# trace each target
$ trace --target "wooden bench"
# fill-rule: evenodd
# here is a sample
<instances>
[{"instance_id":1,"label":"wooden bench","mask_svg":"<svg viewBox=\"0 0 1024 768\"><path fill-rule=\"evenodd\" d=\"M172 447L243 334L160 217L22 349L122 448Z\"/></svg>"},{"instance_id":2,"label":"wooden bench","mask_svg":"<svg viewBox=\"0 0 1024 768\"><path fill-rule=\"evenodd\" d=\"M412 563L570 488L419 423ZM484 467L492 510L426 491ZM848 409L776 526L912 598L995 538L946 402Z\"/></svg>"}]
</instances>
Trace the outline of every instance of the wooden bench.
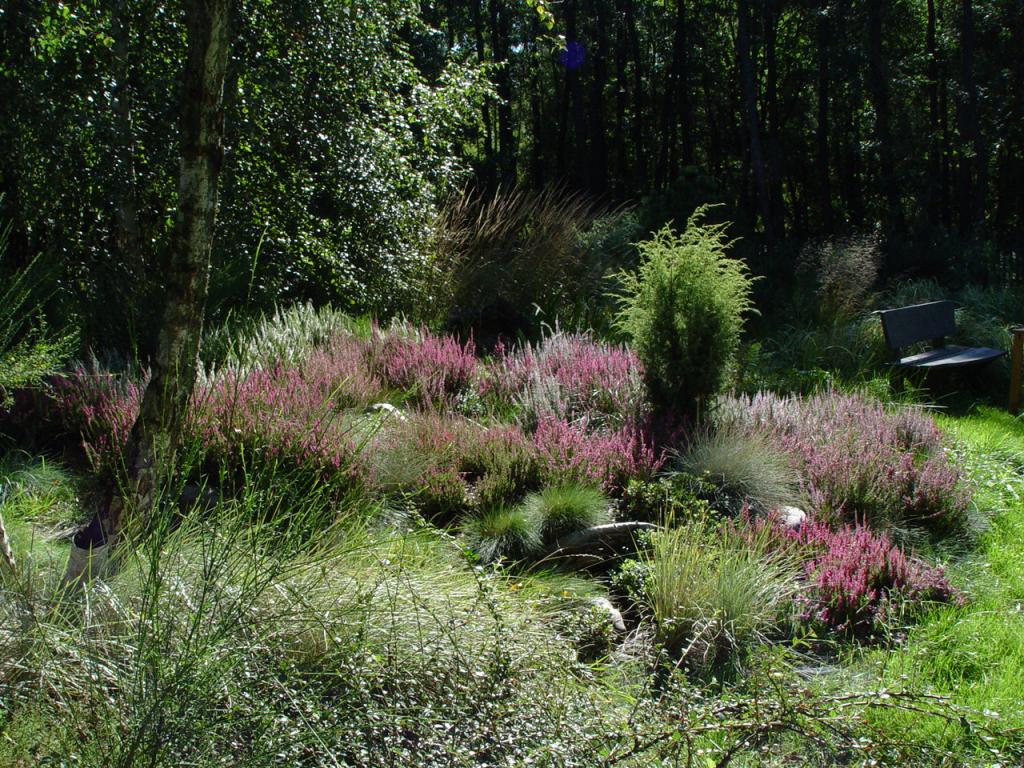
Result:
<instances>
[{"instance_id":1,"label":"wooden bench","mask_svg":"<svg viewBox=\"0 0 1024 768\"><path fill-rule=\"evenodd\" d=\"M967 347L947 345L944 339L955 334L954 301L944 300L893 309L877 311L882 323L886 344L893 354L893 364L898 366L929 369L960 367L981 364L1005 355L1005 351L981 347ZM922 342L926 342L930 348L926 351L906 356L900 356L900 350Z\"/></svg>"}]
</instances>

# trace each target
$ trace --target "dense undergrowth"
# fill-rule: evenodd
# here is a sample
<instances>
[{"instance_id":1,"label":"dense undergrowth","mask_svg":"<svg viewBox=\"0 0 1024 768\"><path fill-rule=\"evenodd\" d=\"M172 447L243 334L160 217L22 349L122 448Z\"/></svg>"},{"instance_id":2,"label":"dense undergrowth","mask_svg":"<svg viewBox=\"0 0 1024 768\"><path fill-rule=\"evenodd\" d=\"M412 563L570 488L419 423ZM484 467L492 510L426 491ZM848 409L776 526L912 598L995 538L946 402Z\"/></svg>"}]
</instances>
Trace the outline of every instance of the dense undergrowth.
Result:
<instances>
[{"instance_id":1,"label":"dense undergrowth","mask_svg":"<svg viewBox=\"0 0 1024 768\"><path fill-rule=\"evenodd\" d=\"M951 625L965 641L990 627L985 615L1007 609L1015 581L993 588L962 557L979 546L1009 567L1013 512L998 512L1016 449L977 450L940 432L929 413L854 393L823 391L812 397L723 398L701 430L651 420L640 363L628 350L584 335L554 332L534 346L503 346L481 359L465 344L407 324L385 328L298 308L217 346L187 418L188 447L151 536L125 559L118 573L72 598L58 592L68 533L87 508L91 485L115 468L145 377L93 363L53 379L49 394L22 395L6 421L64 451L60 461L11 453L3 469L3 514L16 563L3 577L0 681L3 764L27 765L73 753L80 764L371 765L647 765L706 760L720 765L873 760L883 763L997 762L1022 747L1010 700L1015 672L986 640L984 653L946 640ZM627 519L658 523L636 556L578 574L552 554L565 537L594 525ZM796 530L784 529L775 510L788 504L806 509L810 518ZM858 676L828 671L850 657L881 660ZM200 509L179 502L182 488L211 488ZM1012 657L1015 629L1002 623L993 636ZM955 693L954 669L979 681L972 694Z\"/></svg>"}]
</instances>

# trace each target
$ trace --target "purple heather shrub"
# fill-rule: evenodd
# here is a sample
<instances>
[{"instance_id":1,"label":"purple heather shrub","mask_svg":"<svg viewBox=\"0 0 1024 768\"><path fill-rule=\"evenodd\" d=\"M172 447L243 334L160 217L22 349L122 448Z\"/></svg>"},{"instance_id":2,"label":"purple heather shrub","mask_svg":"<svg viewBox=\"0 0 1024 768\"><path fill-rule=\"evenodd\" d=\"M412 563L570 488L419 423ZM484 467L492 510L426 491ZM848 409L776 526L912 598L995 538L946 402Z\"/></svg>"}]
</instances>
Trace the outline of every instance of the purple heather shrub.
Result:
<instances>
[{"instance_id":1,"label":"purple heather shrub","mask_svg":"<svg viewBox=\"0 0 1024 768\"><path fill-rule=\"evenodd\" d=\"M763 433L782 450L793 456L800 468L810 506L821 517L834 521L863 522L874 527L908 524L922 526L943 535L963 528L967 521L969 491L958 468L950 462L942 446L941 433L927 414L908 408L891 408L862 396L832 392L802 399L763 394L750 399L731 402L732 416L749 429Z\"/></svg>"},{"instance_id":2,"label":"purple heather shrub","mask_svg":"<svg viewBox=\"0 0 1024 768\"><path fill-rule=\"evenodd\" d=\"M392 387L412 391L421 404L443 404L468 388L473 379L477 364L471 341L462 344L451 336L437 336L422 327L413 335L393 331L385 333L375 328L369 350L370 368Z\"/></svg>"},{"instance_id":3,"label":"purple heather shrub","mask_svg":"<svg viewBox=\"0 0 1024 768\"><path fill-rule=\"evenodd\" d=\"M335 386L321 360L310 368L276 366L240 374L228 373L197 392L192 404L189 425L192 436L198 439L210 457L228 464L234 463L242 452L274 460L289 459L302 466L332 474L339 472L360 474L359 441L353 426L337 408L332 397L344 384Z\"/></svg>"},{"instance_id":4,"label":"purple heather shrub","mask_svg":"<svg viewBox=\"0 0 1024 768\"><path fill-rule=\"evenodd\" d=\"M95 471L109 471L116 467L132 427L138 415L145 383L126 374L116 374L83 367L77 367L68 373L55 377L53 381L53 405L63 427L79 437L86 457Z\"/></svg>"},{"instance_id":5,"label":"purple heather shrub","mask_svg":"<svg viewBox=\"0 0 1024 768\"><path fill-rule=\"evenodd\" d=\"M542 417L533 436L539 459L541 479L547 484L562 485L573 482L598 484L608 494L618 494L631 479L650 480L664 462L664 455L657 450L654 442L646 429L632 422L620 428L589 431L586 420L570 421Z\"/></svg>"},{"instance_id":6,"label":"purple heather shrub","mask_svg":"<svg viewBox=\"0 0 1024 768\"><path fill-rule=\"evenodd\" d=\"M520 349L508 349L500 344L486 368L480 387L481 393L500 402L525 404L530 411L530 403L538 397L538 389L553 388L557 397L548 396L542 399L563 403L560 409L540 408L532 420L534 424L546 415L568 419L609 417L621 424L639 415L643 408L642 370L638 359L628 348L596 341L588 335L556 332L535 347L527 346Z\"/></svg>"},{"instance_id":7,"label":"purple heather shrub","mask_svg":"<svg viewBox=\"0 0 1024 768\"><path fill-rule=\"evenodd\" d=\"M875 532L864 526L844 526L834 531L822 522L812 521L801 526L799 530L788 534L809 556L804 565L805 577L813 589L804 599L803 619L848 634L860 637L875 634L929 602L962 602L963 598L947 581L941 568L935 568L908 556L904 550L892 543L886 534Z\"/></svg>"},{"instance_id":8,"label":"purple heather shrub","mask_svg":"<svg viewBox=\"0 0 1024 768\"><path fill-rule=\"evenodd\" d=\"M243 452L275 459L287 457L298 464L331 473L361 473L358 438L339 410L371 402L383 385L364 369L362 343L352 337L339 337L294 365L247 371L227 370L211 381L197 385L185 423L186 436L197 441L208 457L230 464ZM110 468L118 461L139 410L144 382L78 369L55 383L55 407L66 427L80 433L87 456L97 468Z\"/></svg>"},{"instance_id":9,"label":"purple heather shrub","mask_svg":"<svg viewBox=\"0 0 1024 768\"><path fill-rule=\"evenodd\" d=\"M929 603L963 604L964 596L949 583L941 567L933 567L909 554L886 536L863 525L843 525L835 529L820 520L811 517L798 528L786 528L781 522L761 518L753 522L745 514L739 525L739 534L753 539L767 528L771 531L771 548L791 551L800 558L806 590L797 600L800 611L797 618L807 624L861 639L880 633L913 614Z\"/></svg>"}]
</instances>

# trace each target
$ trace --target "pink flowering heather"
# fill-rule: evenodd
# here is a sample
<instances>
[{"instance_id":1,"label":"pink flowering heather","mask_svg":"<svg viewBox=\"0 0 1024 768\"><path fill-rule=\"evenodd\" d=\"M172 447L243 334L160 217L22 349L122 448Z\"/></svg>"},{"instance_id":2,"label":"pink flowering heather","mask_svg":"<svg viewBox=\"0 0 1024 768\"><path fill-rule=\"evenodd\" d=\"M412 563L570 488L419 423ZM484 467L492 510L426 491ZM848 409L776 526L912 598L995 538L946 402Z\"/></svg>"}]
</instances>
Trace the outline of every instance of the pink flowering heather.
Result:
<instances>
[{"instance_id":1,"label":"pink flowering heather","mask_svg":"<svg viewBox=\"0 0 1024 768\"><path fill-rule=\"evenodd\" d=\"M257 369L243 374L226 374L205 390L197 393L190 416L189 426L192 433L201 443L210 457L227 464L235 463L241 453L271 459L289 459L297 464L328 471L350 470L358 452L352 428L335 408L323 390L318 390L299 368L276 366L268 370Z\"/></svg>"},{"instance_id":2,"label":"pink flowering heather","mask_svg":"<svg viewBox=\"0 0 1024 768\"><path fill-rule=\"evenodd\" d=\"M127 376L78 367L66 374L53 378L53 407L64 428L78 436L85 455L96 471L110 471L117 466L131 429L138 415L145 383Z\"/></svg>"},{"instance_id":3,"label":"pink flowering heather","mask_svg":"<svg viewBox=\"0 0 1024 768\"><path fill-rule=\"evenodd\" d=\"M375 328L369 355L372 370L394 388L411 391L421 404L442 404L469 387L476 369L476 362L471 343L461 344L451 336L435 336L423 327L414 336L393 332L384 334Z\"/></svg>"},{"instance_id":4,"label":"pink flowering heather","mask_svg":"<svg viewBox=\"0 0 1024 768\"><path fill-rule=\"evenodd\" d=\"M854 637L864 638L882 632L909 617L929 603L962 603L965 599L947 580L941 568L933 567L908 555L905 550L892 543L886 534L876 532L863 525L845 525L833 530L825 522L811 518L795 529L788 529L779 522L762 518L753 521L745 514L733 530L753 541L765 532L769 533L769 549L790 551L800 559L805 587L797 602L801 610L797 618L802 622Z\"/></svg>"},{"instance_id":5,"label":"pink flowering heather","mask_svg":"<svg viewBox=\"0 0 1024 768\"><path fill-rule=\"evenodd\" d=\"M943 535L964 526L970 494L959 470L947 460L939 431L927 414L907 408L891 409L862 396L831 393L801 399L759 395L748 402L735 401L731 404L736 416L751 429L764 433L781 449L793 456L801 468L811 508L825 518L850 522L860 520L874 527L896 524L920 525Z\"/></svg>"},{"instance_id":6,"label":"pink flowering heather","mask_svg":"<svg viewBox=\"0 0 1024 768\"><path fill-rule=\"evenodd\" d=\"M813 521L788 534L809 557L804 564L804 575L812 589L805 597L803 619L853 636L867 636L882 630L927 602L961 602L962 598L947 581L942 571L910 558L883 533L877 533L864 526L845 526L833 531L824 523Z\"/></svg>"},{"instance_id":7,"label":"pink flowering heather","mask_svg":"<svg viewBox=\"0 0 1024 768\"><path fill-rule=\"evenodd\" d=\"M588 434L586 421L571 422L544 417L539 423L533 437L538 453L542 479L549 484L560 484L568 482L597 482L606 492L616 493L622 490L630 478L650 479L663 464L664 458L656 449L646 430L632 423L616 430L602 430Z\"/></svg>"},{"instance_id":8,"label":"pink flowering heather","mask_svg":"<svg viewBox=\"0 0 1024 768\"><path fill-rule=\"evenodd\" d=\"M560 413L545 412L537 416L554 416L572 419L583 417L612 416L621 423L639 414L643 406L642 370L639 361L628 348L595 341L586 334L567 334L559 332L547 337L539 346L510 350L500 344L486 368L480 385L481 393L498 401L511 404L536 395L537 386L551 381L557 389L558 399L564 403Z\"/></svg>"},{"instance_id":9,"label":"pink flowering heather","mask_svg":"<svg viewBox=\"0 0 1024 768\"><path fill-rule=\"evenodd\" d=\"M197 440L205 455L223 464L233 464L243 452L274 459L285 458L305 466L328 472L356 472L359 437L339 411L371 402L384 386L365 370L362 342L350 337L339 337L293 366L277 365L269 369L224 372L212 381L197 385L184 426L187 437ZM110 468L118 460L139 410L144 383L108 374L96 374L80 369L56 381L54 405L65 426L81 435L84 449L97 468Z\"/></svg>"}]
</instances>

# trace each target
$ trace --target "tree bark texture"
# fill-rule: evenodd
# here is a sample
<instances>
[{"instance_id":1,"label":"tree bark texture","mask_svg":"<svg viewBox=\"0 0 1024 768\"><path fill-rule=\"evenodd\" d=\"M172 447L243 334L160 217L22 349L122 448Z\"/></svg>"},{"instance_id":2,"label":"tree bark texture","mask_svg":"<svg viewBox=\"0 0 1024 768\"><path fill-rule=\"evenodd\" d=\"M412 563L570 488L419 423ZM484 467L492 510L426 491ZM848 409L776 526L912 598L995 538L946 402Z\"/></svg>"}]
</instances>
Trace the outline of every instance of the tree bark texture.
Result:
<instances>
[{"instance_id":1,"label":"tree bark texture","mask_svg":"<svg viewBox=\"0 0 1024 768\"><path fill-rule=\"evenodd\" d=\"M144 526L151 511L159 479L172 462L197 375L198 355L208 288L211 250L216 219L219 177L223 161L224 85L230 46L230 0L190 0L186 3L188 54L183 80L180 132L181 154L178 183L178 206L171 244L170 267L157 350L151 364L151 377L144 394L139 415L131 431L126 449L125 475L119 493L114 493L103 524L105 540L115 539L125 522L126 512L138 516L138 522Z\"/></svg>"}]
</instances>

